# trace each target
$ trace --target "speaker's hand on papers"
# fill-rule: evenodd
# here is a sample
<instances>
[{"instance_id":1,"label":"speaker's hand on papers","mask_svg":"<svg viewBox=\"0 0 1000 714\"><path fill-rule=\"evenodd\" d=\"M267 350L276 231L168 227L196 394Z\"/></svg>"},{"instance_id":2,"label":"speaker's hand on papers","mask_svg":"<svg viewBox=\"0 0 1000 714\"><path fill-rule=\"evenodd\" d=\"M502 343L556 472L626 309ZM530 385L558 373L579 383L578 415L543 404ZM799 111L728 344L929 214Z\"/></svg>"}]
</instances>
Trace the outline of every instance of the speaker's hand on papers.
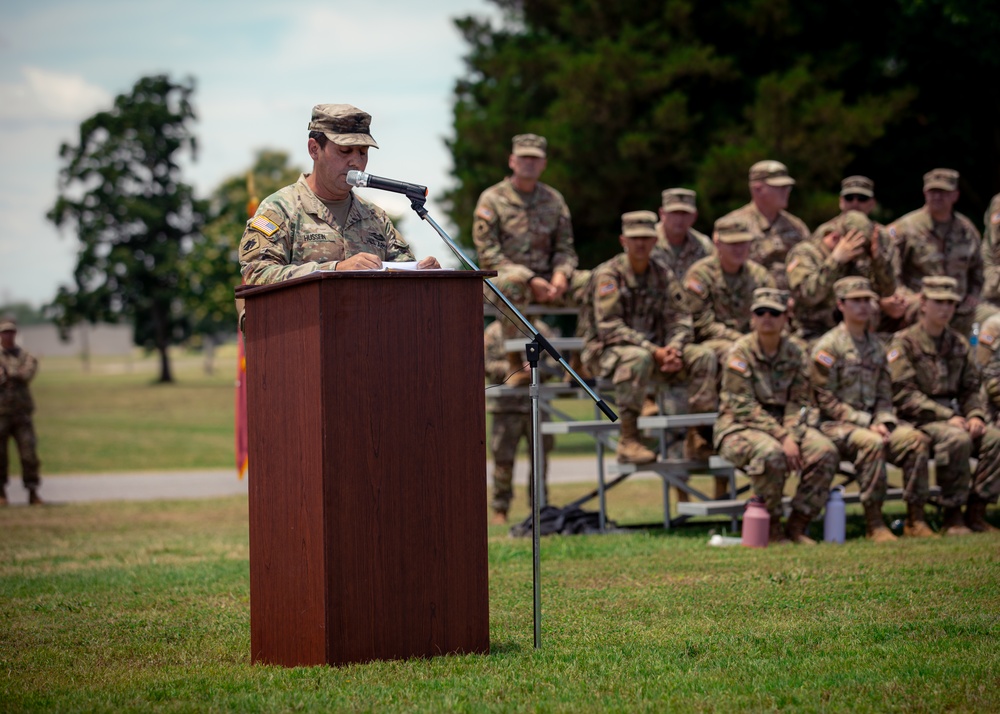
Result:
<instances>
[{"instance_id":1,"label":"speaker's hand on papers","mask_svg":"<svg viewBox=\"0 0 1000 714\"><path fill-rule=\"evenodd\" d=\"M417 265L417 269L440 269L441 266L438 260L433 256L429 256L418 261Z\"/></svg>"},{"instance_id":2,"label":"speaker's hand on papers","mask_svg":"<svg viewBox=\"0 0 1000 714\"><path fill-rule=\"evenodd\" d=\"M379 270L382 266L382 262L380 258L374 254L361 252L354 255L349 258L339 261L336 266L336 271L361 270Z\"/></svg>"}]
</instances>

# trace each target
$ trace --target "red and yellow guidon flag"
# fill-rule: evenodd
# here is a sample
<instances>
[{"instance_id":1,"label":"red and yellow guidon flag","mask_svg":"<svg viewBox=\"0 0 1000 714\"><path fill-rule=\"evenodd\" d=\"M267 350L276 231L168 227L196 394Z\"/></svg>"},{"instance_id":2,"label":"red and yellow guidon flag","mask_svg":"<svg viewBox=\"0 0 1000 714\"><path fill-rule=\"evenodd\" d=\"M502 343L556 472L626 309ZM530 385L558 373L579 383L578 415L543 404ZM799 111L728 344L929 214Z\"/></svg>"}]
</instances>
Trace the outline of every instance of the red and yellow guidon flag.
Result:
<instances>
[{"instance_id":1,"label":"red and yellow guidon flag","mask_svg":"<svg viewBox=\"0 0 1000 714\"><path fill-rule=\"evenodd\" d=\"M235 410L236 417L235 430L235 444L236 464L238 472L238 477L241 481L247 475L248 459L247 403L246 370L246 362L243 337L241 330L238 334L238 359L236 385Z\"/></svg>"}]
</instances>

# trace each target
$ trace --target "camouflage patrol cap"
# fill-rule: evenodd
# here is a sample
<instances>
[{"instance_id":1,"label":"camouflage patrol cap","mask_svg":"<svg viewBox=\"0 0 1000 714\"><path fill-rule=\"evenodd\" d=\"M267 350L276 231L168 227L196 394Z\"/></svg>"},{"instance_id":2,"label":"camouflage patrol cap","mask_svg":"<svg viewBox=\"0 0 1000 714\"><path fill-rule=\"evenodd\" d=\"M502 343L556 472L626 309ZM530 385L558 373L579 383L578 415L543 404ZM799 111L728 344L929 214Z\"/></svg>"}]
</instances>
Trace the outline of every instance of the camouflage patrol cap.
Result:
<instances>
[{"instance_id":1,"label":"camouflage patrol cap","mask_svg":"<svg viewBox=\"0 0 1000 714\"><path fill-rule=\"evenodd\" d=\"M767 287L754 289L752 300L751 311L761 308L770 308L784 312L787 310L789 295L787 291Z\"/></svg>"},{"instance_id":2,"label":"camouflage patrol cap","mask_svg":"<svg viewBox=\"0 0 1000 714\"><path fill-rule=\"evenodd\" d=\"M716 221L714 225L714 231L719 242L728 244L749 242L753 240L754 236L748 223L743 219L736 217L724 217Z\"/></svg>"},{"instance_id":3,"label":"camouflage patrol cap","mask_svg":"<svg viewBox=\"0 0 1000 714\"><path fill-rule=\"evenodd\" d=\"M935 189L939 189L947 191L953 191L958 189L959 173L953 169L941 168L937 168L926 173L923 178L923 190Z\"/></svg>"},{"instance_id":4,"label":"camouflage patrol cap","mask_svg":"<svg viewBox=\"0 0 1000 714\"><path fill-rule=\"evenodd\" d=\"M778 161L770 160L766 160L755 163L750 169L749 174L749 182L763 182L768 185L778 187L795 185L795 180L789 176L788 170L786 166Z\"/></svg>"},{"instance_id":5,"label":"camouflage patrol cap","mask_svg":"<svg viewBox=\"0 0 1000 714\"><path fill-rule=\"evenodd\" d=\"M516 156L525 156L542 158L546 158L547 142L545 138L537 135L528 133L530 134L520 134L513 137L512 142L512 154Z\"/></svg>"},{"instance_id":6,"label":"camouflage patrol cap","mask_svg":"<svg viewBox=\"0 0 1000 714\"><path fill-rule=\"evenodd\" d=\"M837 280L834 285L834 292L837 300L843 300L853 298L869 298L876 299L879 297L872 289L870 281L866 278L859 276L850 276Z\"/></svg>"},{"instance_id":7,"label":"camouflage patrol cap","mask_svg":"<svg viewBox=\"0 0 1000 714\"><path fill-rule=\"evenodd\" d=\"M379 148L370 133L371 115L349 104L320 104L313 107L311 120L308 126L309 131L318 131L324 133L330 141L337 145L346 146L367 146L375 148Z\"/></svg>"},{"instance_id":8,"label":"camouflage patrol cap","mask_svg":"<svg viewBox=\"0 0 1000 714\"><path fill-rule=\"evenodd\" d=\"M845 212L836 219L837 227L842 237L855 230L861 231L868 240L871 240L875 226L868 216L860 211L854 210L850 210Z\"/></svg>"},{"instance_id":9,"label":"camouflage patrol cap","mask_svg":"<svg viewBox=\"0 0 1000 714\"><path fill-rule=\"evenodd\" d=\"M841 183L841 187L840 196L855 195L862 195L870 198L874 198L874 183L870 178L859 175L855 175L844 178Z\"/></svg>"},{"instance_id":10,"label":"camouflage patrol cap","mask_svg":"<svg viewBox=\"0 0 1000 714\"><path fill-rule=\"evenodd\" d=\"M12 318L4 318L0 320L0 332L17 331L16 321Z\"/></svg>"},{"instance_id":11,"label":"camouflage patrol cap","mask_svg":"<svg viewBox=\"0 0 1000 714\"><path fill-rule=\"evenodd\" d=\"M695 191L684 188L669 188L661 192L662 202L662 207L665 212L672 212L676 211L692 213L697 212L696 203L696 195Z\"/></svg>"},{"instance_id":12,"label":"camouflage patrol cap","mask_svg":"<svg viewBox=\"0 0 1000 714\"><path fill-rule=\"evenodd\" d=\"M921 294L927 298L942 301L951 301L958 302L962 300L957 291L958 284L956 279L946 276L927 276L922 279L921 288Z\"/></svg>"},{"instance_id":13,"label":"camouflage patrol cap","mask_svg":"<svg viewBox=\"0 0 1000 714\"><path fill-rule=\"evenodd\" d=\"M622 225L622 235L626 237L657 237L657 233L655 228L658 218L657 214L651 211L645 210L640 210L623 213L621 217Z\"/></svg>"}]
</instances>

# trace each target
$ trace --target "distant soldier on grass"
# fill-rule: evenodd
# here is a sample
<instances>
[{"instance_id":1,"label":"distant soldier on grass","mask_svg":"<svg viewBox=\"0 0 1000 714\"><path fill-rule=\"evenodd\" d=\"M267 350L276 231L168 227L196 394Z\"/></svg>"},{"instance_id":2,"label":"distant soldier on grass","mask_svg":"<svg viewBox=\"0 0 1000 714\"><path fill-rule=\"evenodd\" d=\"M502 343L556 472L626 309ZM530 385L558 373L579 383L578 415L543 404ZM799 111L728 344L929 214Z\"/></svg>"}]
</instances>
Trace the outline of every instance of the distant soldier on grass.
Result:
<instances>
[{"instance_id":1,"label":"distant soldier on grass","mask_svg":"<svg viewBox=\"0 0 1000 714\"><path fill-rule=\"evenodd\" d=\"M18 448L22 472L22 481L29 494L29 505L39 505L44 503L38 494L40 482L40 463L37 453L37 442L33 424L34 403L28 384L35 376L38 364L36 359L16 344L17 326L13 319L3 319L0 323L0 507L8 504L6 489L8 478L8 443L12 437Z\"/></svg>"}]
</instances>

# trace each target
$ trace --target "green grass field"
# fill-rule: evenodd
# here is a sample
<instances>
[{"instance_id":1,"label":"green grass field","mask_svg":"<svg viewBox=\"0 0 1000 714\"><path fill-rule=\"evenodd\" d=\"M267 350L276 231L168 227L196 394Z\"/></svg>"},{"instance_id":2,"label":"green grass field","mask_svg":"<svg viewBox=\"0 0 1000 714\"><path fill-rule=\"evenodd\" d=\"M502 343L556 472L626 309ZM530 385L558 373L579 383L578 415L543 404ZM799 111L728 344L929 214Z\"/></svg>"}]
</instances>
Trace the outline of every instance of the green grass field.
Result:
<instances>
[{"instance_id":1,"label":"green grass field","mask_svg":"<svg viewBox=\"0 0 1000 714\"><path fill-rule=\"evenodd\" d=\"M244 497L177 502L95 503L0 509L0 712L222 711L632 712L645 711L1000 712L1000 534L877 545L864 541L860 513L851 509L847 544L808 547L712 548L706 545L712 524L598 536L547 537L542 540L542 648L533 645L531 540L510 538L503 527L489 528L490 654L347 666L288 669L250 665L247 501ZM221 353L215 376L205 376L198 357L178 355L176 386L155 386L149 361L95 363L87 375L73 362L45 361L36 386L43 469L48 473L231 466L234 356ZM612 492L612 516L626 522L656 521L661 512L660 482L634 480ZM589 484L553 484L552 502L565 503L593 487ZM514 518L527 514L520 493Z\"/></svg>"}]
</instances>

